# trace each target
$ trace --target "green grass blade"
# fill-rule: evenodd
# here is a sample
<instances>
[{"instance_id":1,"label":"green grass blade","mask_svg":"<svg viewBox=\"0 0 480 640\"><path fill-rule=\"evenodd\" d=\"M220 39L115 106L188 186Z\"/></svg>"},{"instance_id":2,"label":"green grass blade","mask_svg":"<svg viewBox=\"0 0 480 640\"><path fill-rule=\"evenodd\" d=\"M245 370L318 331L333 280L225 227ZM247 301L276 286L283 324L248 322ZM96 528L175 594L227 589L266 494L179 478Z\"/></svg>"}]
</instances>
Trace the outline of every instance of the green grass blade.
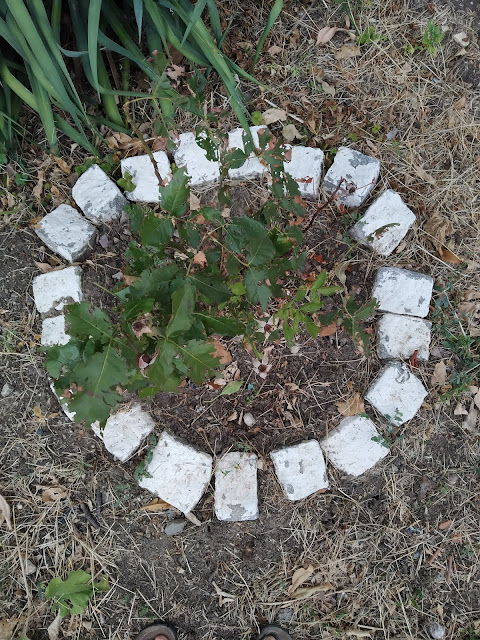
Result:
<instances>
[{"instance_id":1,"label":"green grass blade","mask_svg":"<svg viewBox=\"0 0 480 640\"><path fill-rule=\"evenodd\" d=\"M51 106L50 98L44 88L40 84L33 74L29 72L29 78L31 87L35 96L39 115L42 121L50 151L58 152L58 144L53 112Z\"/></svg>"},{"instance_id":2,"label":"green grass blade","mask_svg":"<svg viewBox=\"0 0 480 640\"><path fill-rule=\"evenodd\" d=\"M185 33L184 33L182 41L182 45L185 43L191 31L192 27L196 24L198 20L200 20L206 4L207 0L198 0L192 12L186 25Z\"/></svg>"},{"instance_id":3,"label":"green grass blade","mask_svg":"<svg viewBox=\"0 0 480 640\"><path fill-rule=\"evenodd\" d=\"M100 23L100 16L102 5L102 0L90 0L88 14L88 46L89 60L94 86L99 96L98 63L98 35Z\"/></svg>"},{"instance_id":4,"label":"green grass blade","mask_svg":"<svg viewBox=\"0 0 480 640\"><path fill-rule=\"evenodd\" d=\"M52 4L51 17L50 21L53 35L56 41L56 42L60 42L60 26L61 18L62 0L53 0Z\"/></svg>"},{"instance_id":5,"label":"green grass blade","mask_svg":"<svg viewBox=\"0 0 480 640\"><path fill-rule=\"evenodd\" d=\"M224 36L221 29L221 23L219 13L216 4L215 0L207 0L209 18L211 27L216 40L219 47L221 47L221 43L223 42Z\"/></svg>"},{"instance_id":6,"label":"green grass blade","mask_svg":"<svg viewBox=\"0 0 480 640\"><path fill-rule=\"evenodd\" d=\"M257 47L253 62L252 69L256 64L259 58L262 49L268 35L270 31L281 12L283 8L283 0L276 0L272 8L268 17L267 22L260 39Z\"/></svg>"},{"instance_id":7,"label":"green grass blade","mask_svg":"<svg viewBox=\"0 0 480 640\"><path fill-rule=\"evenodd\" d=\"M75 129L59 115L55 113L54 116L55 123L58 129L66 135L72 140L92 154L98 157L101 155L97 149L90 142L82 129L79 131Z\"/></svg>"},{"instance_id":8,"label":"green grass blade","mask_svg":"<svg viewBox=\"0 0 480 640\"><path fill-rule=\"evenodd\" d=\"M0 59L0 76L2 79L2 83L4 83L26 104L31 108L38 113L38 108L34 94L14 76L13 76L4 60Z\"/></svg>"},{"instance_id":9,"label":"green grass blade","mask_svg":"<svg viewBox=\"0 0 480 640\"><path fill-rule=\"evenodd\" d=\"M134 0L134 9L135 17L138 29L138 35L139 43L141 40L142 27L143 13L143 0Z\"/></svg>"}]
</instances>

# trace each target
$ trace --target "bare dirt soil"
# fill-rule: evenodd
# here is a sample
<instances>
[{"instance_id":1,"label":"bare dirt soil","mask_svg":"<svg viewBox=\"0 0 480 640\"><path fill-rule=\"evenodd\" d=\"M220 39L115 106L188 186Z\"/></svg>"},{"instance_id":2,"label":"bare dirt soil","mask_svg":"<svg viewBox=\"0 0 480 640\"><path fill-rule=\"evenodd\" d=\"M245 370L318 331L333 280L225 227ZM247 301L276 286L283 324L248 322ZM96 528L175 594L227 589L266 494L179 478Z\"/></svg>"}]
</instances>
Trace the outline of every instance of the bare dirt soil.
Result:
<instances>
[{"instance_id":1,"label":"bare dirt soil","mask_svg":"<svg viewBox=\"0 0 480 640\"><path fill-rule=\"evenodd\" d=\"M35 262L56 264L32 231L30 222L71 197L71 182L53 162L46 169L51 202L39 204L31 194L44 156L27 153L30 182L0 193L6 213L0 217L0 492L12 507L13 532L0 525L0 618L19 621L10 637L43 640L54 617L43 594L48 580L79 568L109 579L110 591L96 596L84 614L63 620L59 638L127 640L154 619L168 620L180 629L180 638L204 639L251 638L265 622L282 623L297 640L340 638L428 639L428 625L437 621L445 627L445 639L480 639L480 538L479 521L480 441L473 399L477 393L474 374L466 390L445 401L452 389L431 379L437 363L444 362L448 375L463 370L463 361L452 347L444 347L446 318L458 318L457 334L477 332L478 308L472 307L471 323L455 314L465 291L479 291L479 12L464 13L469 4L392 0L383 3L350 1L351 19L342 10L342 2L287 2L255 72L272 90L263 94L245 85L253 110L265 111L274 104L285 109L300 132L325 150L327 166L339 145L349 145L382 160L381 181L375 192L394 187L417 215L417 222L398 251L386 260L346 243L347 221L332 207L320 215L304 243L332 271L350 250L346 286L366 301L376 268L387 265L402 266L433 275L436 286L430 318L434 320L433 358L416 371L431 393L416 417L393 434L379 415L375 419L392 452L380 465L356 480L329 468L330 490L297 503L288 502L275 479L268 456L272 448L322 436L342 419L335 402L365 391L380 366L374 352L366 359L343 331L314 341L303 336L294 352L280 343L274 348L271 374L264 381L255 374L250 358L236 341L227 345L247 384L239 395L220 398L217 390L188 386L177 394L161 394L145 405L157 420L156 435L165 427L214 456L236 446L256 452L260 459L259 480L260 519L249 523L220 523L213 516L213 484L195 510L200 526L187 522L181 534L166 536L164 526L183 517L172 510L152 513L142 509L153 498L135 482L150 443L125 464L115 462L95 436L67 420L50 390L39 347L41 322L32 301L31 280L39 272ZM107 237L84 266L86 297L99 306L110 307L103 289L114 286L113 275L123 267L122 251L129 237L127 221L100 231ZM270 3L222 3L222 21L233 20L234 37L226 45L226 54L245 65L264 26ZM420 41L428 19L448 28L435 56L420 50L408 55L404 46ZM352 31L352 17L362 34L371 26L380 37L349 58L341 55ZM325 587L298 600L288 592L295 569L312 565L315 571L305 586ZM465 262L442 261L430 222L435 213L450 221L442 245ZM315 45L316 33L326 24L340 27L333 40L322 48ZM464 53L452 37L463 30L470 42ZM80 164L79 150L65 151L66 162ZM249 429L240 418L248 410L257 420ZM47 490L59 486L63 498L51 501ZM221 90L211 93L215 105L226 106ZM192 126L192 119L185 115L178 129ZM227 118L219 124L227 129L236 123Z\"/></svg>"}]
</instances>

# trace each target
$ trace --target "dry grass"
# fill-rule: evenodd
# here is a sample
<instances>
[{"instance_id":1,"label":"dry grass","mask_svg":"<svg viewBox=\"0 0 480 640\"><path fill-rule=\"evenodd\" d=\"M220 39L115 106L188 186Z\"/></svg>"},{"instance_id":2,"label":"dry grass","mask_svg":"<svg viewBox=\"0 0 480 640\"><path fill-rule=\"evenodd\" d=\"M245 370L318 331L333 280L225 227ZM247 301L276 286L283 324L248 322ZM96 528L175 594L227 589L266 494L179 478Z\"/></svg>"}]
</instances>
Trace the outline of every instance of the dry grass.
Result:
<instances>
[{"instance_id":1,"label":"dry grass","mask_svg":"<svg viewBox=\"0 0 480 640\"><path fill-rule=\"evenodd\" d=\"M94 600L86 613L62 624L65 637L124 640L154 617L169 619L183 628L182 636L206 639L234 637L247 640L265 621L282 620L297 640L357 637L409 639L427 638L427 624L440 619L449 639L480 638L479 576L480 548L478 493L479 438L462 426L463 417L452 414L455 402L444 404L435 389L418 416L393 435L379 418L381 431L390 441L392 453L381 466L354 482L330 468L331 491L293 505L283 498L269 467L260 472L261 518L257 523L221 524L213 519L211 489L196 513L204 524L199 529L189 524L181 536L164 537L165 515L148 515L138 509L147 499L132 480L135 464L116 466L93 439L65 421L49 391L38 351L38 326L30 295L32 242L35 260L40 257L26 220L45 211L28 199L16 214L0 218L0 246L10 271L3 285L2 342L0 357L1 386L7 381L16 390L12 396L0 399L0 491L12 505L15 531L0 530L0 616L20 617L19 637L29 629L29 637L43 640L52 617L41 590L51 578L79 568L110 577L111 591ZM479 288L479 168L479 92L461 80L456 72L459 48L450 35L464 29L472 40L465 56L474 64L480 60L478 43L469 17L453 12L450 6L436 3L433 17L422 2L355 3L354 18L361 32L371 26L386 39L362 47L360 56L337 62L334 55L350 36L338 4L326 2L288 3L269 40L283 49L272 57L265 52L255 72L272 90L253 102L260 112L274 102L302 120L312 142L328 150L346 143L381 159L382 169L379 191L390 186L400 192L419 220L401 250L386 261L357 248L352 260L366 264L365 280L383 264L409 267L432 274L440 288L453 278L457 290ZM235 37L228 54L245 58L246 45L261 31L268 7L229 1L221 8L235 19ZM465 271L443 262L422 226L436 212L450 219L455 233L447 238L448 249L471 262ZM331 392L340 399L349 380L364 392L379 363L361 358L348 362ZM449 28L435 58L421 51L405 57L404 46L413 39L418 41L429 18ZM316 568L309 585L331 582L331 590L300 601L287 594L295 568L311 564ZM299 366L297 379L308 406L321 417L327 409L323 388L317 378L306 380ZM94 513L96 488L102 491L101 529L93 530L81 515L79 504L85 501ZM68 498L54 503L42 503L40 486L66 485ZM345 29L323 48L314 45L317 30L328 23ZM59 173L51 182L58 187L60 201L71 195ZM212 93L208 104L227 106L221 91ZM421 370L427 388L435 360ZM324 81L336 90L334 98L318 90ZM194 119L183 114L179 130L194 125ZM135 116L138 123L148 114L139 106ZM236 123L225 117L220 124L226 130ZM70 160L78 164L83 157L74 149ZM307 348L301 354L307 361L316 355ZM216 404L208 411L221 424ZM399 130L392 141L384 137L395 128ZM465 628L476 629L477 636L462 634ZM469 392L460 400L470 402Z\"/></svg>"}]
</instances>

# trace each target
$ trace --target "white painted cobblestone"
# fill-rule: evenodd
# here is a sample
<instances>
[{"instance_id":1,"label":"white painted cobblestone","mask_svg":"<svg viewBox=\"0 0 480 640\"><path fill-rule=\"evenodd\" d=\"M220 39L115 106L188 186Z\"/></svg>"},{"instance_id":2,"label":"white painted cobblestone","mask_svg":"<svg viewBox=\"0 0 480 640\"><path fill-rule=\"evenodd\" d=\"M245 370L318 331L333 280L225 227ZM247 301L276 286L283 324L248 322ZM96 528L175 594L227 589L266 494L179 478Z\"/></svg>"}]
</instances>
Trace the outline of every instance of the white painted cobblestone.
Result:
<instances>
[{"instance_id":1,"label":"white painted cobblestone","mask_svg":"<svg viewBox=\"0 0 480 640\"><path fill-rule=\"evenodd\" d=\"M350 235L362 244L384 256L390 255L403 239L414 222L416 218L414 214L405 204L399 194L391 190L387 190L368 208L365 214L350 230Z\"/></svg>"},{"instance_id":2,"label":"white painted cobblestone","mask_svg":"<svg viewBox=\"0 0 480 640\"><path fill-rule=\"evenodd\" d=\"M318 491L329 488L324 458L319 443L315 440L310 440L302 443L273 451L270 455L272 459L277 477L288 499L293 501L302 499Z\"/></svg>"},{"instance_id":3,"label":"white painted cobblestone","mask_svg":"<svg viewBox=\"0 0 480 640\"><path fill-rule=\"evenodd\" d=\"M407 360L417 351L417 359L421 361L427 361L429 357L429 349L431 337L431 329L432 323L426 320L410 316L399 315L387 313L381 316L377 324L377 354L380 360L396 359Z\"/></svg>"},{"instance_id":4,"label":"white painted cobblestone","mask_svg":"<svg viewBox=\"0 0 480 640\"><path fill-rule=\"evenodd\" d=\"M42 323L41 345L45 346L64 345L70 340L70 336L66 333L65 326L65 316L62 314L49 318L45 318Z\"/></svg>"},{"instance_id":5,"label":"white painted cobblestone","mask_svg":"<svg viewBox=\"0 0 480 640\"><path fill-rule=\"evenodd\" d=\"M421 273L395 267L378 268L371 296L379 302L378 311L415 316L423 318L428 314L433 287L433 278Z\"/></svg>"},{"instance_id":6,"label":"white painted cobblestone","mask_svg":"<svg viewBox=\"0 0 480 640\"><path fill-rule=\"evenodd\" d=\"M92 424L92 429L97 436L102 439L107 450L119 461L124 462L139 448L142 442L153 430L155 426L155 422L151 416L141 408L141 405L137 404L126 410L120 411L110 416L107 420L104 429L101 430L98 422Z\"/></svg>"},{"instance_id":7,"label":"white painted cobblestone","mask_svg":"<svg viewBox=\"0 0 480 640\"><path fill-rule=\"evenodd\" d=\"M190 185L193 187L207 186L218 182L220 178L220 166L218 160L208 160L206 151L197 144L195 134L190 132L180 134L177 148L174 153L174 158L175 164L179 167L186 167L187 174L190 176ZM206 133L202 131L199 135L206 140Z\"/></svg>"},{"instance_id":8,"label":"white painted cobblestone","mask_svg":"<svg viewBox=\"0 0 480 640\"><path fill-rule=\"evenodd\" d=\"M43 218L35 227L35 233L49 249L69 262L81 261L87 257L93 249L97 230L92 224L79 214L77 210L67 204L62 204Z\"/></svg>"},{"instance_id":9,"label":"white painted cobblestone","mask_svg":"<svg viewBox=\"0 0 480 640\"><path fill-rule=\"evenodd\" d=\"M336 189L342 179L346 179L347 183L343 182L336 195L335 201L349 207L359 207L365 200L376 185L380 171L380 164L377 159L346 147L340 147L331 166L325 175L324 188L327 194L332 194Z\"/></svg>"},{"instance_id":10,"label":"white painted cobblestone","mask_svg":"<svg viewBox=\"0 0 480 640\"><path fill-rule=\"evenodd\" d=\"M368 418L361 416L351 416L343 419L337 427L324 439L320 442L321 447L334 467L353 476L359 476L372 467L388 455L390 449L382 444L382 439L373 422Z\"/></svg>"},{"instance_id":11,"label":"white painted cobblestone","mask_svg":"<svg viewBox=\"0 0 480 640\"><path fill-rule=\"evenodd\" d=\"M407 365L401 362L395 361L383 367L365 395L365 399L369 402L394 425L398 426L413 418L421 406L428 393L420 380L412 373Z\"/></svg>"},{"instance_id":12,"label":"white painted cobblestone","mask_svg":"<svg viewBox=\"0 0 480 640\"><path fill-rule=\"evenodd\" d=\"M58 395L55 390L53 381L50 384L50 388L52 392L56 397L59 402L61 408L64 413L71 422L75 422L75 412L73 412L69 411L67 402L65 402L63 398Z\"/></svg>"},{"instance_id":13,"label":"white painted cobblestone","mask_svg":"<svg viewBox=\"0 0 480 640\"><path fill-rule=\"evenodd\" d=\"M132 201L138 201L152 203L158 203L160 199L159 192L159 183L152 163L149 156L143 155L121 159L121 165L122 175L125 179L127 173L131 176L131 180L136 186L134 190L130 192L125 192L126 197ZM157 166L158 171L165 186L171 177L171 169L167 154L163 151L157 151L152 154Z\"/></svg>"},{"instance_id":14,"label":"white painted cobblestone","mask_svg":"<svg viewBox=\"0 0 480 640\"><path fill-rule=\"evenodd\" d=\"M261 160L256 154L252 152L241 167L237 168L232 168L228 170L228 177L233 180L252 180L262 177L267 170L267 166L261 162ZM228 144L230 149L240 149L245 152L243 137L245 134L244 128L238 128L228 133ZM259 131L267 130L265 125L249 127L255 148L260 149L260 143L258 135Z\"/></svg>"},{"instance_id":15,"label":"white painted cobblestone","mask_svg":"<svg viewBox=\"0 0 480 640\"><path fill-rule=\"evenodd\" d=\"M241 521L254 520L258 518L257 471L257 457L254 453L231 452L224 455L217 463L215 471L215 514L220 521Z\"/></svg>"},{"instance_id":16,"label":"white painted cobblestone","mask_svg":"<svg viewBox=\"0 0 480 640\"><path fill-rule=\"evenodd\" d=\"M152 459L146 468L151 477L144 477L139 481L139 485L181 511L187 513L193 510L205 491L211 478L213 460L211 456L196 449L164 431L161 436L154 450Z\"/></svg>"},{"instance_id":17,"label":"white painted cobblestone","mask_svg":"<svg viewBox=\"0 0 480 640\"><path fill-rule=\"evenodd\" d=\"M94 164L79 177L72 190L72 195L75 201L87 218L96 224L110 222L118 218L121 214L126 203L126 201L120 190L117 186L97 164Z\"/></svg>"},{"instance_id":18,"label":"white painted cobblestone","mask_svg":"<svg viewBox=\"0 0 480 640\"><path fill-rule=\"evenodd\" d=\"M321 180L324 155L322 149L300 146L295 146L285 145L291 148L291 156L290 160L284 163L285 170L298 184L301 196L308 200L315 200L318 196Z\"/></svg>"},{"instance_id":19,"label":"white painted cobblestone","mask_svg":"<svg viewBox=\"0 0 480 640\"><path fill-rule=\"evenodd\" d=\"M54 310L60 311L65 305L81 301L83 297L81 287L82 269L79 267L68 267L58 271L54 271L36 276L33 281L33 293L36 307L39 312L44 314Z\"/></svg>"}]
</instances>

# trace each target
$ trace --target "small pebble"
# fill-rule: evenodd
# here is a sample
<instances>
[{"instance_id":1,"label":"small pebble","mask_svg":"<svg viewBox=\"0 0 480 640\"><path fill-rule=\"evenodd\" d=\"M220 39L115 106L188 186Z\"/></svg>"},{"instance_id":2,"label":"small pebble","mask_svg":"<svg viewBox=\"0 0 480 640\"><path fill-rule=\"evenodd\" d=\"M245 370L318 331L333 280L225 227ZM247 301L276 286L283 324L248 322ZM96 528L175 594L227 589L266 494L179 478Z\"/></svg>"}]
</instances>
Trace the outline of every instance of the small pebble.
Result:
<instances>
[{"instance_id":1,"label":"small pebble","mask_svg":"<svg viewBox=\"0 0 480 640\"><path fill-rule=\"evenodd\" d=\"M7 383L5 383L2 388L1 392L1 396L3 397L7 397L13 393L13 387Z\"/></svg>"},{"instance_id":2,"label":"small pebble","mask_svg":"<svg viewBox=\"0 0 480 640\"><path fill-rule=\"evenodd\" d=\"M429 635L435 640L440 640L444 637L445 633L445 627L437 622L435 622L430 625L428 629Z\"/></svg>"},{"instance_id":3,"label":"small pebble","mask_svg":"<svg viewBox=\"0 0 480 640\"><path fill-rule=\"evenodd\" d=\"M186 525L187 521L183 519L177 519L170 522L165 526L164 531L165 535L169 536L173 536L178 534L182 532Z\"/></svg>"},{"instance_id":4,"label":"small pebble","mask_svg":"<svg viewBox=\"0 0 480 640\"><path fill-rule=\"evenodd\" d=\"M243 419L244 423L249 427L252 427L256 422L256 420L251 413L246 413L245 415L244 413Z\"/></svg>"}]
</instances>

